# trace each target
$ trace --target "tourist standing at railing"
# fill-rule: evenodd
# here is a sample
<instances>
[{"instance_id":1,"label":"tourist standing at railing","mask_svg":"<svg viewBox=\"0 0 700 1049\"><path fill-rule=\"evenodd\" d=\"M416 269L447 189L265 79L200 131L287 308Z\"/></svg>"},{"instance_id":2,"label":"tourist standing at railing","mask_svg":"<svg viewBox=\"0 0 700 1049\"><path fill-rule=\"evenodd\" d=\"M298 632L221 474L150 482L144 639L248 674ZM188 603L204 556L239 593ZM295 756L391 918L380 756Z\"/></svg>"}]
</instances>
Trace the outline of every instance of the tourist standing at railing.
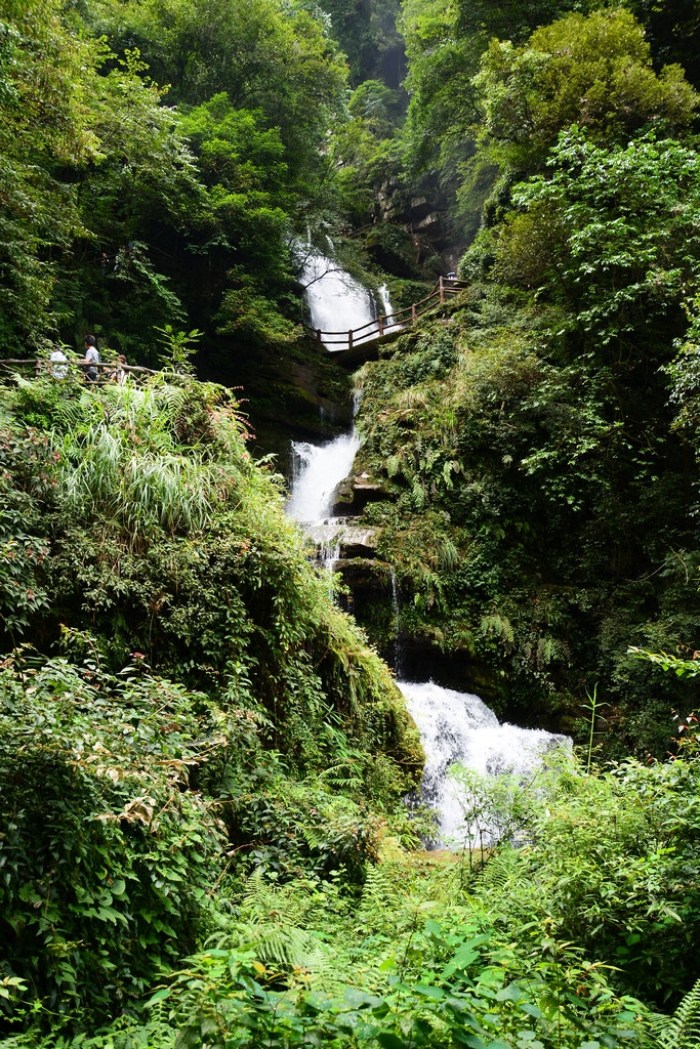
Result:
<instances>
[{"instance_id":1,"label":"tourist standing at railing","mask_svg":"<svg viewBox=\"0 0 700 1049\"><path fill-rule=\"evenodd\" d=\"M51 373L54 378L59 379L64 379L68 372L68 359L61 346L57 345L52 351L49 358L51 365Z\"/></svg>"},{"instance_id":2,"label":"tourist standing at railing","mask_svg":"<svg viewBox=\"0 0 700 1049\"><path fill-rule=\"evenodd\" d=\"M117 365L114 371L110 373L109 377L120 385L124 385L126 382L128 377L127 366L127 360L125 354L119 354L117 360Z\"/></svg>"},{"instance_id":3,"label":"tourist standing at railing","mask_svg":"<svg viewBox=\"0 0 700 1049\"><path fill-rule=\"evenodd\" d=\"M86 335L84 339L84 346L85 354L84 359L80 362L85 368L85 377L87 381L96 382L98 377L98 368L94 365L99 365L101 362L99 353L96 346L96 338L92 335Z\"/></svg>"}]
</instances>

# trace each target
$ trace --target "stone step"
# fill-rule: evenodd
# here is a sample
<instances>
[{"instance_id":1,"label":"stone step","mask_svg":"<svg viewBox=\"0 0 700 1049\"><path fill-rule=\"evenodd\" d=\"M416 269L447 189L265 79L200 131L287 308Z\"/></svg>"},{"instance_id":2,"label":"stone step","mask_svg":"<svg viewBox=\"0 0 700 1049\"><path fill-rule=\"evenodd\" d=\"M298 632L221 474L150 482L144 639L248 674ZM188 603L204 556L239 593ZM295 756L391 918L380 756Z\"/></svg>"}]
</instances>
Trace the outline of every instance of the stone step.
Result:
<instances>
[{"instance_id":1,"label":"stone step","mask_svg":"<svg viewBox=\"0 0 700 1049\"><path fill-rule=\"evenodd\" d=\"M343 559L362 558L375 558L380 529L354 523L351 517L332 517L323 521L303 526L311 541L316 543L321 561L330 556Z\"/></svg>"}]
</instances>

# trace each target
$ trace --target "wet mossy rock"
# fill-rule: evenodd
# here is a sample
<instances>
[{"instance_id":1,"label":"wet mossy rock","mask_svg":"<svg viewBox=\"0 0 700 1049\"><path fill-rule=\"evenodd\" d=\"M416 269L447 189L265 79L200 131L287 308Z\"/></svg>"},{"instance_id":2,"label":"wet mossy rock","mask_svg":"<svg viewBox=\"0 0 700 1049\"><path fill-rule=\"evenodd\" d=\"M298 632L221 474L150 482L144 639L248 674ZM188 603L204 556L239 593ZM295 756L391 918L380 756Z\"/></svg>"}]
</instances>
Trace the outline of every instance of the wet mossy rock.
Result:
<instances>
[{"instance_id":1,"label":"wet mossy rock","mask_svg":"<svg viewBox=\"0 0 700 1049\"><path fill-rule=\"evenodd\" d=\"M387 491L384 485L371 477L368 473L363 471L362 473L353 475L347 478L339 484L334 494L333 511L334 516L349 515L360 515L370 503L387 498Z\"/></svg>"},{"instance_id":2,"label":"wet mossy rock","mask_svg":"<svg viewBox=\"0 0 700 1049\"><path fill-rule=\"evenodd\" d=\"M245 348L244 352L216 360L213 367L206 370L211 377L234 387L242 387L242 396L255 437L254 451L259 454L276 453L281 471L286 473L289 462L289 444L292 439L324 440L333 437L350 425L352 417L351 383L348 374L316 340L302 337L298 342L279 347L267 344Z\"/></svg>"}]
</instances>

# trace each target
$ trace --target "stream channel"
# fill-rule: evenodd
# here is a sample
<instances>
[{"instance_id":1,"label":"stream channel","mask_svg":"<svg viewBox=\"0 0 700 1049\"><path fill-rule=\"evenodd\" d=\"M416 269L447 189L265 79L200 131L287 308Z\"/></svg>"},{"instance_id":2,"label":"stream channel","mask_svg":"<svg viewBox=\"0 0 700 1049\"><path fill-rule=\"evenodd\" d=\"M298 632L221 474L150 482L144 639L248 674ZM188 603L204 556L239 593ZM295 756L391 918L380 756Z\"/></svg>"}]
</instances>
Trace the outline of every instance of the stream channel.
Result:
<instances>
[{"instance_id":1,"label":"stream channel","mask_svg":"<svg viewBox=\"0 0 700 1049\"><path fill-rule=\"evenodd\" d=\"M506 774L531 780L547 752L559 746L571 746L568 738L542 730L522 728L499 721L486 704L476 695L442 687L432 681L420 682L401 680L399 658L393 661L398 685L419 731L427 758L421 793L423 801L437 812L437 834L432 846L458 847L467 838L474 837L474 829L464 823L464 796L450 772L455 764L491 777ZM354 426L351 431L321 445L303 441L292 442L292 482L287 511L316 544L318 567L331 573L343 547L363 547L363 528L350 517L331 517L336 487L351 475L360 440ZM302 281L307 285L307 299L313 327L326 331L361 327L381 312L390 315L391 308L385 288L380 290L381 301L379 305L372 294L325 256L316 253L307 260Z\"/></svg>"}]
</instances>

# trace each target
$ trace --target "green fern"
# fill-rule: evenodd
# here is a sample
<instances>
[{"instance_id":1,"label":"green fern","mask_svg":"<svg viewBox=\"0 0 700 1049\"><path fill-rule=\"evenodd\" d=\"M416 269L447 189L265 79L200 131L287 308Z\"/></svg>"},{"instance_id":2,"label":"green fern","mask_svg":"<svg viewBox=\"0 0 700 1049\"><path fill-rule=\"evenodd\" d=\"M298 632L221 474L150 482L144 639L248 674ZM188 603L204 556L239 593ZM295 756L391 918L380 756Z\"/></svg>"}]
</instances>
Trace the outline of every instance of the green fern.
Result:
<instances>
[{"instance_id":1,"label":"green fern","mask_svg":"<svg viewBox=\"0 0 700 1049\"><path fill-rule=\"evenodd\" d=\"M358 921L360 925L372 928L380 921L389 919L392 923L399 908L397 900L397 886L392 878L388 865L382 863L369 868L363 888L362 899L357 915Z\"/></svg>"},{"instance_id":2,"label":"green fern","mask_svg":"<svg viewBox=\"0 0 700 1049\"><path fill-rule=\"evenodd\" d=\"M387 475L392 478L399 476L402 470L402 464L401 457L396 454L389 456L386 462L386 467Z\"/></svg>"},{"instance_id":3,"label":"green fern","mask_svg":"<svg viewBox=\"0 0 700 1049\"><path fill-rule=\"evenodd\" d=\"M564 649L560 642L555 639L548 636L538 638L536 653L536 660L538 668L545 668L553 663L562 659L564 655Z\"/></svg>"},{"instance_id":4,"label":"green fern","mask_svg":"<svg viewBox=\"0 0 700 1049\"><path fill-rule=\"evenodd\" d=\"M479 883L484 889L495 890L502 892L519 879L523 873L518 852L511 848L505 847L496 850L491 856L488 863L483 867L479 877Z\"/></svg>"},{"instance_id":5,"label":"green fern","mask_svg":"<svg viewBox=\"0 0 700 1049\"><path fill-rule=\"evenodd\" d=\"M658 1034L658 1042L660 1049L697 1049L700 1045L700 978L690 991L682 1000L672 1017L664 1019L663 1025L659 1025Z\"/></svg>"},{"instance_id":6,"label":"green fern","mask_svg":"<svg viewBox=\"0 0 700 1049\"><path fill-rule=\"evenodd\" d=\"M515 636L513 626L508 618L497 613L492 613L482 617L480 625L483 634L490 635L500 640L507 646L513 646Z\"/></svg>"},{"instance_id":7,"label":"green fern","mask_svg":"<svg viewBox=\"0 0 700 1049\"><path fill-rule=\"evenodd\" d=\"M418 510L423 509L427 501L425 492L419 480L415 478L412 484L412 497L414 505Z\"/></svg>"},{"instance_id":8,"label":"green fern","mask_svg":"<svg viewBox=\"0 0 700 1049\"><path fill-rule=\"evenodd\" d=\"M284 971L295 969L310 969L313 965L314 956L318 954L317 945L308 933L294 926L273 923L255 926L250 929L250 937L248 945L256 954L259 961L268 968L275 967Z\"/></svg>"},{"instance_id":9,"label":"green fern","mask_svg":"<svg viewBox=\"0 0 700 1049\"><path fill-rule=\"evenodd\" d=\"M445 536L440 541L438 547L438 556L440 567L444 570L450 570L455 568L459 563L459 552L454 542L449 537Z\"/></svg>"}]
</instances>

